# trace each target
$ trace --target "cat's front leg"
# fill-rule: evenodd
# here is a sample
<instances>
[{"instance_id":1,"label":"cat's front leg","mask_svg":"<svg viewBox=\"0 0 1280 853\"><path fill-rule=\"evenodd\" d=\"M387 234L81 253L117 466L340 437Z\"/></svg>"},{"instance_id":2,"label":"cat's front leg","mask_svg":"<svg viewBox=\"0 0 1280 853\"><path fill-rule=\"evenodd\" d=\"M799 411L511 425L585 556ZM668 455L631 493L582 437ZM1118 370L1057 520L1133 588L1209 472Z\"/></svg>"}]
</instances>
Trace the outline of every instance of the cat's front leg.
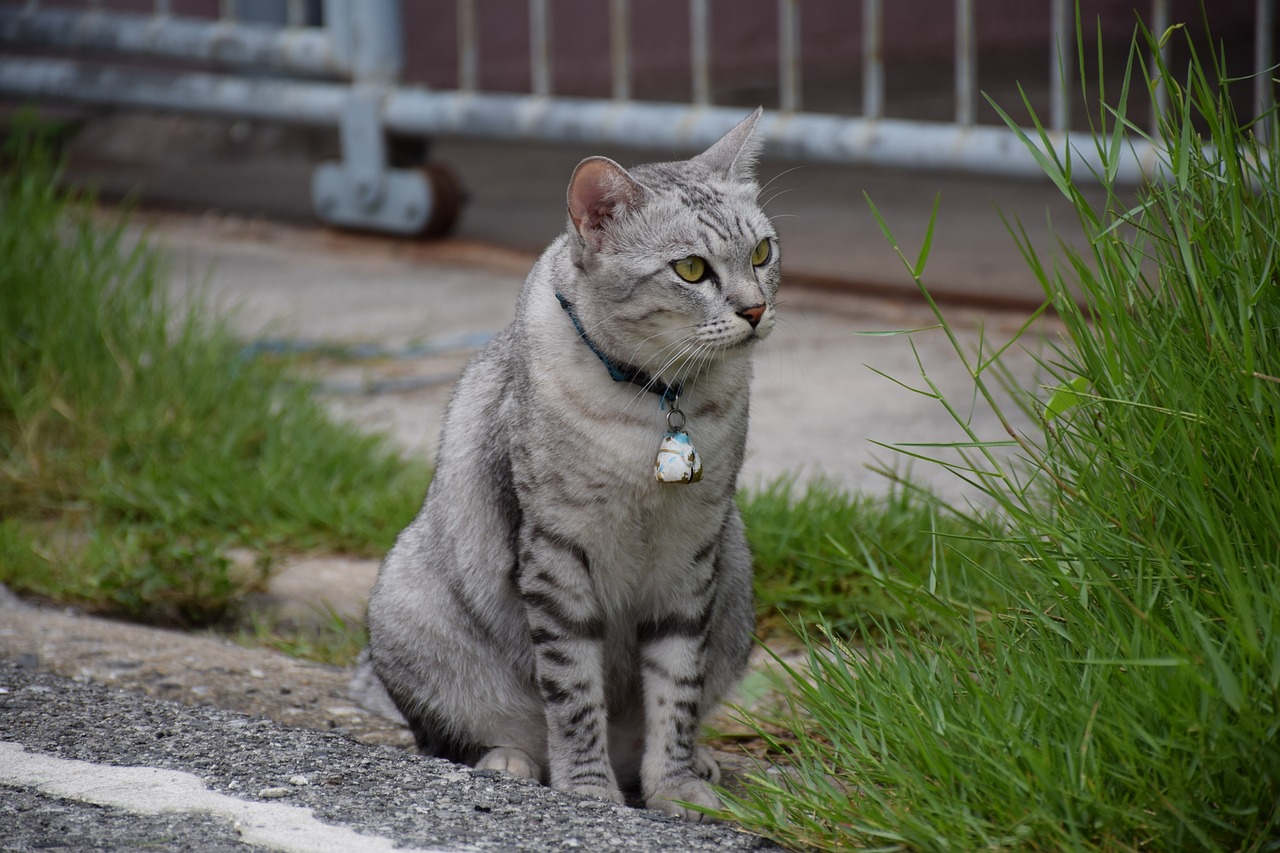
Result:
<instances>
[{"instance_id":1,"label":"cat's front leg","mask_svg":"<svg viewBox=\"0 0 1280 853\"><path fill-rule=\"evenodd\" d=\"M646 739L641 768L642 789L646 805L650 808L693 821L706 820L704 813L681 804L687 803L709 809L719 809L721 802L703 777L713 775L697 753L696 739L701 719L705 679L705 645L703 640L708 621L699 614L672 614L641 625L638 632L643 679L646 719Z\"/></svg>"},{"instance_id":2,"label":"cat's front leg","mask_svg":"<svg viewBox=\"0 0 1280 853\"><path fill-rule=\"evenodd\" d=\"M624 801L609 758L604 673L604 621L590 585L590 567L584 550L570 541L534 527L524 534L518 589L525 606L534 654L537 684L546 712L549 777L551 787L620 803Z\"/></svg>"}]
</instances>

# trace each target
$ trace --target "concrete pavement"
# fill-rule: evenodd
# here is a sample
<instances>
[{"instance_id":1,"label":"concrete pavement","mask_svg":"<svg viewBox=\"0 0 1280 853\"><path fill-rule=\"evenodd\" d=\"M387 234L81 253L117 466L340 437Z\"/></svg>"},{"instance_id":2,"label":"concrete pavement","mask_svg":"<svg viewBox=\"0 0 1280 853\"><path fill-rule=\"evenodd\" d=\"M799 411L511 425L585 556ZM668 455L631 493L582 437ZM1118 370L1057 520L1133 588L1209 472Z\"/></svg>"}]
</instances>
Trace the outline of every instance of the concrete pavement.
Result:
<instances>
[{"instance_id":1,"label":"concrete pavement","mask_svg":"<svg viewBox=\"0 0 1280 853\"><path fill-rule=\"evenodd\" d=\"M310 366L333 413L366 429L388 432L402 449L431 459L453 379L479 344L509 321L530 257L459 242L436 246L221 217L145 217L149 231L170 257L172 287L181 292L197 291L234 318L233 323L247 344L346 347L346 356L313 359ZM952 442L967 438L934 397L905 389L899 382L925 389L920 369L968 414L974 385L940 329L893 337L885 332L927 328L937 322L923 303L790 285L784 281L778 327L757 351L752 421L744 484L759 486L782 477L826 480L849 490L883 492L889 483L868 466L903 469L908 460L874 444ZM1022 324L1025 314L952 306L947 309L967 350L1002 345ZM961 481L937 466L915 465L911 473L952 498L964 494ZM983 438L1003 439L1004 429L990 413L974 409L969 425ZM1035 364L1028 354L1014 346L1008 364L1027 386L1034 386ZM371 357L359 358L362 346L378 349Z\"/></svg>"}]
</instances>

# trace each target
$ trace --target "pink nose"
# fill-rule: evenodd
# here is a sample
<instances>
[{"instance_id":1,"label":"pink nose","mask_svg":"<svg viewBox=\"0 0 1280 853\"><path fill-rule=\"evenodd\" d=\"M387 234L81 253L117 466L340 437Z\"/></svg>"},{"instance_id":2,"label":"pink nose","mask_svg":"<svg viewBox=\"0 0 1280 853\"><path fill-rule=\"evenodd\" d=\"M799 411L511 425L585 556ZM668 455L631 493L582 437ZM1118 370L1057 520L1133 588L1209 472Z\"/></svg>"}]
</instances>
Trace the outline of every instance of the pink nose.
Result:
<instances>
[{"instance_id":1,"label":"pink nose","mask_svg":"<svg viewBox=\"0 0 1280 853\"><path fill-rule=\"evenodd\" d=\"M738 311L737 315L747 320L753 328L757 326L766 309L766 305L762 304Z\"/></svg>"}]
</instances>

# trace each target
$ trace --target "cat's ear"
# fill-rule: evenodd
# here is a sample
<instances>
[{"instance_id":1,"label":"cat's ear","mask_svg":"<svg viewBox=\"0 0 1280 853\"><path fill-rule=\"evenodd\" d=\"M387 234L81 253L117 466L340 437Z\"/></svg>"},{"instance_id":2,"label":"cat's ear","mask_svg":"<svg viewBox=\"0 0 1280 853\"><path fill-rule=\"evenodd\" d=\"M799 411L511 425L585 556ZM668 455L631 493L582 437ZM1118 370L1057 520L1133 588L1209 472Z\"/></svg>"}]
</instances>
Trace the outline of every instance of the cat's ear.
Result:
<instances>
[{"instance_id":1,"label":"cat's ear","mask_svg":"<svg viewBox=\"0 0 1280 853\"><path fill-rule=\"evenodd\" d=\"M713 172L717 172L732 180L744 182L755 181L755 165L763 147L763 138L755 131L762 114L762 107L755 110L706 151L693 159L708 166Z\"/></svg>"},{"instance_id":2,"label":"cat's ear","mask_svg":"<svg viewBox=\"0 0 1280 853\"><path fill-rule=\"evenodd\" d=\"M582 237L594 246L600 246L605 229L610 223L623 217L642 203L645 196L645 189L631 177L623 167L608 158L597 156L585 159L575 169L567 191L568 212L575 228Z\"/></svg>"}]
</instances>

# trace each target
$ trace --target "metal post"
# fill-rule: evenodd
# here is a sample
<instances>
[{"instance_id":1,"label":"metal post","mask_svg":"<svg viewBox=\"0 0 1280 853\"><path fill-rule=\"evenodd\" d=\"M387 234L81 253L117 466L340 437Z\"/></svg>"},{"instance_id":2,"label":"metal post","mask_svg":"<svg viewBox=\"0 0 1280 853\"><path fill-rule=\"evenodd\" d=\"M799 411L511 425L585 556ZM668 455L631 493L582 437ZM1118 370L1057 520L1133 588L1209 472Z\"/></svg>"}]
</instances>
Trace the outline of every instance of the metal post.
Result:
<instances>
[{"instance_id":1,"label":"metal post","mask_svg":"<svg viewBox=\"0 0 1280 853\"><path fill-rule=\"evenodd\" d=\"M610 0L610 47L611 69L611 97L615 100L623 101L631 99L630 9L629 0Z\"/></svg>"},{"instance_id":2,"label":"metal post","mask_svg":"<svg viewBox=\"0 0 1280 853\"><path fill-rule=\"evenodd\" d=\"M976 121L976 48L974 34L974 15L973 0L956 0L955 7L956 36L955 45L955 89L956 105L955 122L963 126L972 126Z\"/></svg>"},{"instance_id":3,"label":"metal post","mask_svg":"<svg viewBox=\"0 0 1280 853\"><path fill-rule=\"evenodd\" d=\"M801 89L799 0L779 0L779 72L780 108L782 112L795 112L800 109L801 99Z\"/></svg>"},{"instance_id":4,"label":"metal post","mask_svg":"<svg viewBox=\"0 0 1280 853\"><path fill-rule=\"evenodd\" d=\"M529 5L531 53L531 71L532 93L540 97L548 97L552 94L550 48L550 28L548 0L530 0Z\"/></svg>"},{"instance_id":5,"label":"metal post","mask_svg":"<svg viewBox=\"0 0 1280 853\"><path fill-rule=\"evenodd\" d=\"M1049 72L1050 108L1050 126L1054 131L1065 132L1070 126L1070 103L1075 65L1075 41L1070 19L1068 0L1052 0L1051 17L1051 58Z\"/></svg>"},{"instance_id":6,"label":"metal post","mask_svg":"<svg viewBox=\"0 0 1280 853\"><path fill-rule=\"evenodd\" d=\"M458 71L458 86L462 92L474 92L479 88L478 73L478 44L474 0L457 0L457 31L459 66Z\"/></svg>"},{"instance_id":7,"label":"metal post","mask_svg":"<svg viewBox=\"0 0 1280 853\"><path fill-rule=\"evenodd\" d=\"M1158 135L1161 121L1169 105L1169 93L1162 74L1155 75L1155 108L1150 128L1153 135ZM1163 42L1164 36L1169 27L1169 9L1168 0L1153 0L1151 13L1152 31L1159 43ZM1169 47L1166 42L1159 47L1159 61L1162 68L1168 69ZM1156 57L1152 57L1152 63L1155 64Z\"/></svg>"},{"instance_id":8,"label":"metal post","mask_svg":"<svg viewBox=\"0 0 1280 853\"><path fill-rule=\"evenodd\" d=\"M405 234L421 233L430 221L435 200L424 172L418 168L391 168L388 156L385 113L388 100L393 96L402 65L400 0L326 0L326 26L338 51L348 60L353 84L346 91L338 117L342 160L323 162L313 171L311 192L313 206L320 219L341 226Z\"/></svg>"},{"instance_id":9,"label":"metal post","mask_svg":"<svg viewBox=\"0 0 1280 853\"><path fill-rule=\"evenodd\" d=\"M1255 14L1254 103L1255 135L1261 140L1270 139L1275 130L1275 117L1272 111L1275 105L1272 75L1272 37L1274 22L1274 0L1257 0Z\"/></svg>"},{"instance_id":10,"label":"metal post","mask_svg":"<svg viewBox=\"0 0 1280 853\"><path fill-rule=\"evenodd\" d=\"M862 105L864 118L872 119L883 118L884 110L883 25L881 0L862 0L862 52L863 80Z\"/></svg>"},{"instance_id":11,"label":"metal post","mask_svg":"<svg viewBox=\"0 0 1280 853\"><path fill-rule=\"evenodd\" d=\"M400 0L349 0L347 23L352 31L353 57L353 78L360 83L371 83L390 86L397 82L403 65Z\"/></svg>"},{"instance_id":12,"label":"metal post","mask_svg":"<svg viewBox=\"0 0 1280 853\"><path fill-rule=\"evenodd\" d=\"M710 63L708 28L708 0L690 0L691 75L692 79L692 101L695 106L708 106L711 102L711 91L709 67Z\"/></svg>"}]
</instances>

